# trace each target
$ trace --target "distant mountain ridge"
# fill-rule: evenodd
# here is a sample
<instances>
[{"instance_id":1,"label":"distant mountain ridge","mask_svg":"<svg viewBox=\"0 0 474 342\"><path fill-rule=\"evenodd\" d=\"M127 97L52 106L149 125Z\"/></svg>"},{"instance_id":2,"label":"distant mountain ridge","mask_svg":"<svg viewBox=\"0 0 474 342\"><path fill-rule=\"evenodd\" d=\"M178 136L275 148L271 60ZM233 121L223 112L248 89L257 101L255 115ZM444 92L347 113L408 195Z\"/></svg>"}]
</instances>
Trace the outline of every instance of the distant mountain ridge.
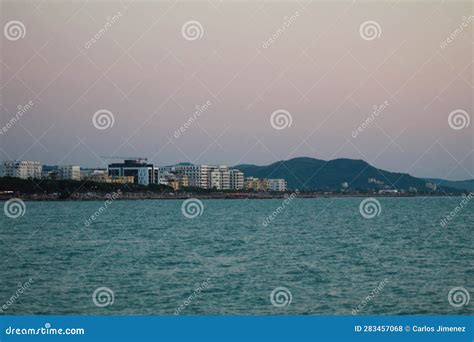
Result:
<instances>
[{"instance_id":1,"label":"distant mountain ridge","mask_svg":"<svg viewBox=\"0 0 474 342\"><path fill-rule=\"evenodd\" d=\"M290 189L333 191L342 189L342 184L348 182L348 189L355 190L377 190L386 188L403 190L407 191L411 188L415 188L421 192L429 192L433 191L429 181L403 173L396 173L379 169L362 160L348 159L343 158L326 161L308 157L299 157L284 161L279 161L266 166L260 166L244 164L234 166L234 168L241 170L247 177L251 176L261 178L282 178L286 180ZM437 191L456 192L461 192L460 188L452 188L443 184Z\"/></svg>"}]
</instances>

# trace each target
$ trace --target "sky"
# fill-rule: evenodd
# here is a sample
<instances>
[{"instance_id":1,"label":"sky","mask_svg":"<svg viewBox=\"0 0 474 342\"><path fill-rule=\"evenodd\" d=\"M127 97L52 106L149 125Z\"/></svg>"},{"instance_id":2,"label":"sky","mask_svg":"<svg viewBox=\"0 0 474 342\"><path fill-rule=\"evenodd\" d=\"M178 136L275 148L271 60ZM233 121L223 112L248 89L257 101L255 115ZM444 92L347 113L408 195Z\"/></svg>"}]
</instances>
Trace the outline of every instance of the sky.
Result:
<instances>
[{"instance_id":1,"label":"sky","mask_svg":"<svg viewBox=\"0 0 474 342\"><path fill-rule=\"evenodd\" d=\"M0 160L38 160L48 165L73 164L88 167L105 167L112 157L146 157L155 165L168 165L179 162L234 165L243 163L263 165L300 156L306 156L327 160L338 158L364 159L378 168L420 176L458 180L474 178L473 51L474 10L471 1L297 1L268 2L258 1L44 1L0 1Z\"/></svg>"}]
</instances>

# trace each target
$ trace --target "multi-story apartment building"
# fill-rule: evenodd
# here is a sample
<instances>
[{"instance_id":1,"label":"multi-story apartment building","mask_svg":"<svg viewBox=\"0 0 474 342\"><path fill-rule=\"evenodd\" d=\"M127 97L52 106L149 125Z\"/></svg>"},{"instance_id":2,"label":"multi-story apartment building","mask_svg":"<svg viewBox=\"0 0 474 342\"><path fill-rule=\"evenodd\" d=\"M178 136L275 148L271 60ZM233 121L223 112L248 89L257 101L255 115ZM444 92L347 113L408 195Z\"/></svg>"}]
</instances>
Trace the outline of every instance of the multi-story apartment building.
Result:
<instances>
[{"instance_id":1,"label":"multi-story apartment building","mask_svg":"<svg viewBox=\"0 0 474 342\"><path fill-rule=\"evenodd\" d=\"M228 167L226 166L220 166L216 167L212 167L209 173L209 178L208 176L209 181L208 188L212 189L225 190L231 189L230 184L230 171Z\"/></svg>"},{"instance_id":2,"label":"multi-story apartment building","mask_svg":"<svg viewBox=\"0 0 474 342\"><path fill-rule=\"evenodd\" d=\"M286 180L282 179L268 179L267 182L268 186L268 190L281 192L287 190L287 184Z\"/></svg>"},{"instance_id":3,"label":"multi-story apartment building","mask_svg":"<svg viewBox=\"0 0 474 342\"><path fill-rule=\"evenodd\" d=\"M229 169L230 175L230 189L239 190L244 188L244 173L239 170L235 169L231 169L230 171Z\"/></svg>"},{"instance_id":4,"label":"multi-story apartment building","mask_svg":"<svg viewBox=\"0 0 474 342\"><path fill-rule=\"evenodd\" d=\"M159 184L160 175L160 171L158 167L154 167L153 170L153 184Z\"/></svg>"},{"instance_id":5,"label":"multi-story apartment building","mask_svg":"<svg viewBox=\"0 0 474 342\"><path fill-rule=\"evenodd\" d=\"M4 161L0 163L0 177L13 177L25 179L32 178L41 178L42 174L42 166L40 162L36 161Z\"/></svg>"},{"instance_id":6,"label":"multi-story apartment building","mask_svg":"<svg viewBox=\"0 0 474 342\"><path fill-rule=\"evenodd\" d=\"M222 175L220 171L216 170L211 170L213 171L210 171L208 180L209 180L208 188L213 189L221 190L222 188Z\"/></svg>"},{"instance_id":7,"label":"multi-story apartment building","mask_svg":"<svg viewBox=\"0 0 474 342\"><path fill-rule=\"evenodd\" d=\"M148 164L145 159L129 159L131 160L126 160L122 163L113 163L108 165L108 175L111 176L130 177L134 177L134 183L144 185L157 184L159 179L159 171L156 173L153 164Z\"/></svg>"},{"instance_id":8,"label":"multi-story apartment building","mask_svg":"<svg viewBox=\"0 0 474 342\"><path fill-rule=\"evenodd\" d=\"M220 190L237 189L242 189L244 185L244 174L238 170L230 169L224 165L219 166L203 165L199 165L179 164L177 165L160 168L160 171L165 172L171 172L187 176L189 180L189 186L207 189L216 189Z\"/></svg>"},{"instance_id":9,"label":"multi-story apartment building","mask_svg":"<svg viewBox=\"0 0 474 342\"><path fill-rule=\"evenodd\" d=\"M209 177L210 171L214 169L214 167L206 165L197 165L180 164L173 166L173 170L178 173L188 176L189 180L189 187L195 187L207 189L209 188Z\"/></svg>"},{"instance_id":10,"label":"multi-story apartment building","mask_svg":"<svg viewBox=\"0 0 474 342\"><path fill-rule=\"evenodd\" d=\"M77 181L81 180L81 173L80 166L72 165L64 165L58 167L58 173L59 179L64 180L77 180Z\"/></svg>"}]
</instances>

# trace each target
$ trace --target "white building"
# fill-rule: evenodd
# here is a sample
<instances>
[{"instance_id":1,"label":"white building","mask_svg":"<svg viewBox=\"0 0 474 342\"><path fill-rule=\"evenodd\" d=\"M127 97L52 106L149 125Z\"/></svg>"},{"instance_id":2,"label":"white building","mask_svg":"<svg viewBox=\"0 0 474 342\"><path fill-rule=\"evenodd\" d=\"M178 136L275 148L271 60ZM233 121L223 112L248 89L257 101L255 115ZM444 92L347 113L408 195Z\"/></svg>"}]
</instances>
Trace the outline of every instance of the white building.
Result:
<instances>
[{"instance_id":1,"label":"white building","mask_svg":"<svg viewBox=\"0 0 474 342\"><path fill-rule=\"evenodd\" d=\"M208 179L209 181L208 188L222 190L227 190L231 189L230 186L230 172L228 167L226 166L221 166L217 167L213 167L209 172L209 176Z\"/></svg>"},{"instance_id":2,"label":"white building","mask_svg":"<svg viewBox=\"0 0 474 342\"><path fill-rule=\"evenodd\" d=\"M230 189L239 190L244 188L244 173L239 170L235 169L231 169L230 172Z\"/></svg>"},{"instance_id":3,"label":"white building","mask_svg":"<svg viewBox=\"0 0 474 342\"><path fill-rule=\"evenodd\" d=\"M207 189L209 188L209 173L214 167L206 165L176 165L174 167L176 172L181 173L189 177L189 184L191 187L195 187Z\"/></svg>"},{"instance_id":4,"label":"white building","mask_svg":"<svg viewBox=\"0 0 474 342\"><path fill-rule=\"evenodd\" d=\"M237 189L242 189L244 184L244 178L243 173L238 170L230 169L224 165L219 166L201 165L177 164L179 165L170 166L159 168L161 172L173 172L185 175L189 178L189 186L207 189L216 189L220 190Z\"/></svg>"},{"instance_id":5,"label":"white building","mask_svg":"<svg viewBox=\"0 0 474 342\"><path fill-rule=\"evenodd\" d=\"M3 161L0 165L0 177L14 177L23 179L34 178L41 178L42 172L42 166L40 162L36 161Z\"/></svg>"},{"instance_id":6,"label":"white building","mask_svg":"<svg viewBox=\"0 0 474 342\"><path fill-rule=\"evenodd\" d=\"M216 170L211 170L213 171L210 171L208 180L209 180L208 188L212 189L216 189L220 190L223 189L222 184L222 176L221 178L222 173L220 171Z\"/></svg>"},{"instance_id":7,"label":"white building","mask_svg":"<svg viewBox=\"0 0 474 342\"><path fill-rule=\"evenodd\" d=\"M64 180L75 180L80 181L81 179L81 173L80 166L74 165L64 165L58 167L59 175L59 179Z\"/></svg>"},{"instance_id":8,"label":"white building","mask_svg":"<svg viewBox=\"0 0 474 342\"><path fill-rule=\"evenodd\" d=\"M269 190L274 191L279 191L277 192L286 191L287 189L287 184L286 180L282 179L269 179L267 180L268 188Z\"/></svg>"}]
</instances>

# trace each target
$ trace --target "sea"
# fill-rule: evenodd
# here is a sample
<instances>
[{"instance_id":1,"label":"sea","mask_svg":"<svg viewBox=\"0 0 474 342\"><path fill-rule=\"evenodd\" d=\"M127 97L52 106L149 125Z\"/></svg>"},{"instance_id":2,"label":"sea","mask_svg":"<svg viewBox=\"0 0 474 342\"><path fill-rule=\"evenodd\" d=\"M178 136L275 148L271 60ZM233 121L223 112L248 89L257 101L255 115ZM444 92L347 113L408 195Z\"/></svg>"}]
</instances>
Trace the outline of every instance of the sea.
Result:
<instances>
[{"instance_id":1,"label":"sea","mask_svg":"<svg viewBox=\"0 0 474 342\"><path fill-rule=\"evenodd\" d=\"M25 201L15 214L8 213L8 202L0 202L5 211L0 213L0 315L342 315L465 315L474 313L474 204L461 197L359 197L301 198L294 194L285 199L127 200L112 198L106 201Z\"/></svg>"}]
</instances>

